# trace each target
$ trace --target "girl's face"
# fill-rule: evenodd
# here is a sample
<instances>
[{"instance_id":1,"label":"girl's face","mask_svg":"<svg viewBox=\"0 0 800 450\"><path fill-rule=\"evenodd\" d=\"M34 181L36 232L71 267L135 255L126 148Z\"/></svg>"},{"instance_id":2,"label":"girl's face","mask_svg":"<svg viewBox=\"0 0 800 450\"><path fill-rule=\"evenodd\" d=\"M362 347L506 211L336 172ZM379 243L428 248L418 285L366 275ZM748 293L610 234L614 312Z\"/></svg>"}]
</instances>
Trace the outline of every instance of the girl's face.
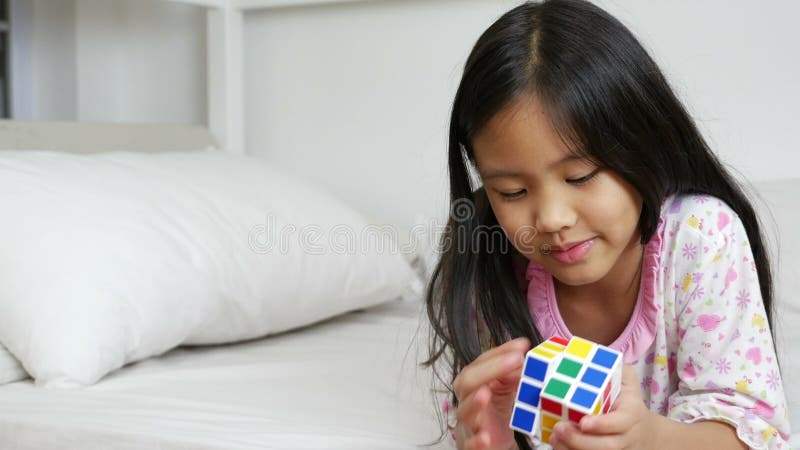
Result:
<instances>
[{"instance_id":1,"label":"girl's face","mask_svg":"<svg viewBox=\"0 0 800 450\"><path fill-rule=\"evenodd\" d=\"M610 276L621 275L638 264L641 248L638 224L642 206L641 198L634 188L612 171L598 167L573 155L561 140L537 101L527 98L511 104L497 114L475 137L472 144L477 165L490 203L500 225L517 250L549 271L558 280L566 285L577 286L599 282Z\"/></svg>"}]
</instances>

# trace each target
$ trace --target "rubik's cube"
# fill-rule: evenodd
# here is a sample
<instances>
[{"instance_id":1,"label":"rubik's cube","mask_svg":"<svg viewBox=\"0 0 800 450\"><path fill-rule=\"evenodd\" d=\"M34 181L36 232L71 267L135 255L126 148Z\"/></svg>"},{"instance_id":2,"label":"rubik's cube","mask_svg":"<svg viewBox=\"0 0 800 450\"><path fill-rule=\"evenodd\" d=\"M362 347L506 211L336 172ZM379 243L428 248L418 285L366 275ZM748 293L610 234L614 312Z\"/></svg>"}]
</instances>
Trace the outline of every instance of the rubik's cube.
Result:
<instances>
[{"instance_id":1,"label":"rubik's cube","mask_svg":"<svg viewBox=\"0 0 800 450\"><path fill-rule=\"evenodd\" d=\"M622 371L622 355L617 351L578 337L568 340L558 337L552 337L529 351L526 357L510 423L512 429L534 436L541 434L541 442L548 443L554 424L565 420L576 424L587 414L597 415L608 412L620 392Z\"/></svg>"}]
</instances>

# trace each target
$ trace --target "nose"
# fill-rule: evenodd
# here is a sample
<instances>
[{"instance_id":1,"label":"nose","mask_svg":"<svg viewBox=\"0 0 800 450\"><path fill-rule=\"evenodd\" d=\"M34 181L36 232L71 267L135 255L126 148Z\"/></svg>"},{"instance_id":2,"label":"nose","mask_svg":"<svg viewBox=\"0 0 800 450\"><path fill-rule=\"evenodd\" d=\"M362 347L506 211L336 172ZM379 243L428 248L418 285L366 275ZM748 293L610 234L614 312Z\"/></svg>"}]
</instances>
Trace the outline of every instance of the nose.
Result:
<instances>
[{"instance_id":1,"label":"nose","mask_svg":"<svg viewBox=\"0 0 800 450\"><path fill-rule=\"evenodd\" d=\"M544 198L540 198L536 205L534 225L539 233L557 233L565 229L572 227L577 221L577 214L575 210L564 197L552 195Z\"/></svg>"}]
</instances>

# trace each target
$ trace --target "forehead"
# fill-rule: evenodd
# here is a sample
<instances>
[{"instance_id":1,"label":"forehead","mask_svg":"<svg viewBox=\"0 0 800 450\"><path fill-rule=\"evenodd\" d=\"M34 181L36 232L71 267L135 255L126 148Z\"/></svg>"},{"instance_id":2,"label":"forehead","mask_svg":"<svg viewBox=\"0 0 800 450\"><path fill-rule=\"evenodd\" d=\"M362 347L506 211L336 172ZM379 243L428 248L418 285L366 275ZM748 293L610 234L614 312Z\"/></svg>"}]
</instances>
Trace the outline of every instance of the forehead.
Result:
<instances>
[{"instance_id":1,"label":"forehead","mask_svg":"<svg viewBox=\"0 0 800 450\"><path fill-rule=\"evenodd\" d=\"M530 97L525 97L511 103L494 115L475 136L472 142L472 148L479 171L522 169L533 169L573 154L552 124L545 110L538 101Z\"/></svg>"}]
</instances>

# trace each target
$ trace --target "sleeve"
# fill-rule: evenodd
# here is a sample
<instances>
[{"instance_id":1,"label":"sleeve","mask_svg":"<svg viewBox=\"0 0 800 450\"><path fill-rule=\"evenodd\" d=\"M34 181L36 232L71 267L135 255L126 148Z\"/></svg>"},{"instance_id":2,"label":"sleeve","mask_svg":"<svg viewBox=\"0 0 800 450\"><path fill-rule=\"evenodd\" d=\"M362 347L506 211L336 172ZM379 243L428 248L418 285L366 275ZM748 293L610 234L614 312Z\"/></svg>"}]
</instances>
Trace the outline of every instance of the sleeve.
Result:
<instances>
[{"instance_id":1,"label":"sleeve","mask_svg":"<svg viewBox=\"0 0 800 450\"><path fill-rule=\"evenodd\" d=\"M677 348L678 387L669 399L669 416L675 420L688 423L705 420L722 421L734 427L740 440L753 449L785 449L790 435L787 407L774 345L762 298L752 253L743 224L732 210L720 202L721 208L713 214L704 212L706 226L691 217L681 225L679 232L678 258L691 259L691 264L683 264L677 288L676 309L679 342Z\"/></svg>"}]
</instances>

